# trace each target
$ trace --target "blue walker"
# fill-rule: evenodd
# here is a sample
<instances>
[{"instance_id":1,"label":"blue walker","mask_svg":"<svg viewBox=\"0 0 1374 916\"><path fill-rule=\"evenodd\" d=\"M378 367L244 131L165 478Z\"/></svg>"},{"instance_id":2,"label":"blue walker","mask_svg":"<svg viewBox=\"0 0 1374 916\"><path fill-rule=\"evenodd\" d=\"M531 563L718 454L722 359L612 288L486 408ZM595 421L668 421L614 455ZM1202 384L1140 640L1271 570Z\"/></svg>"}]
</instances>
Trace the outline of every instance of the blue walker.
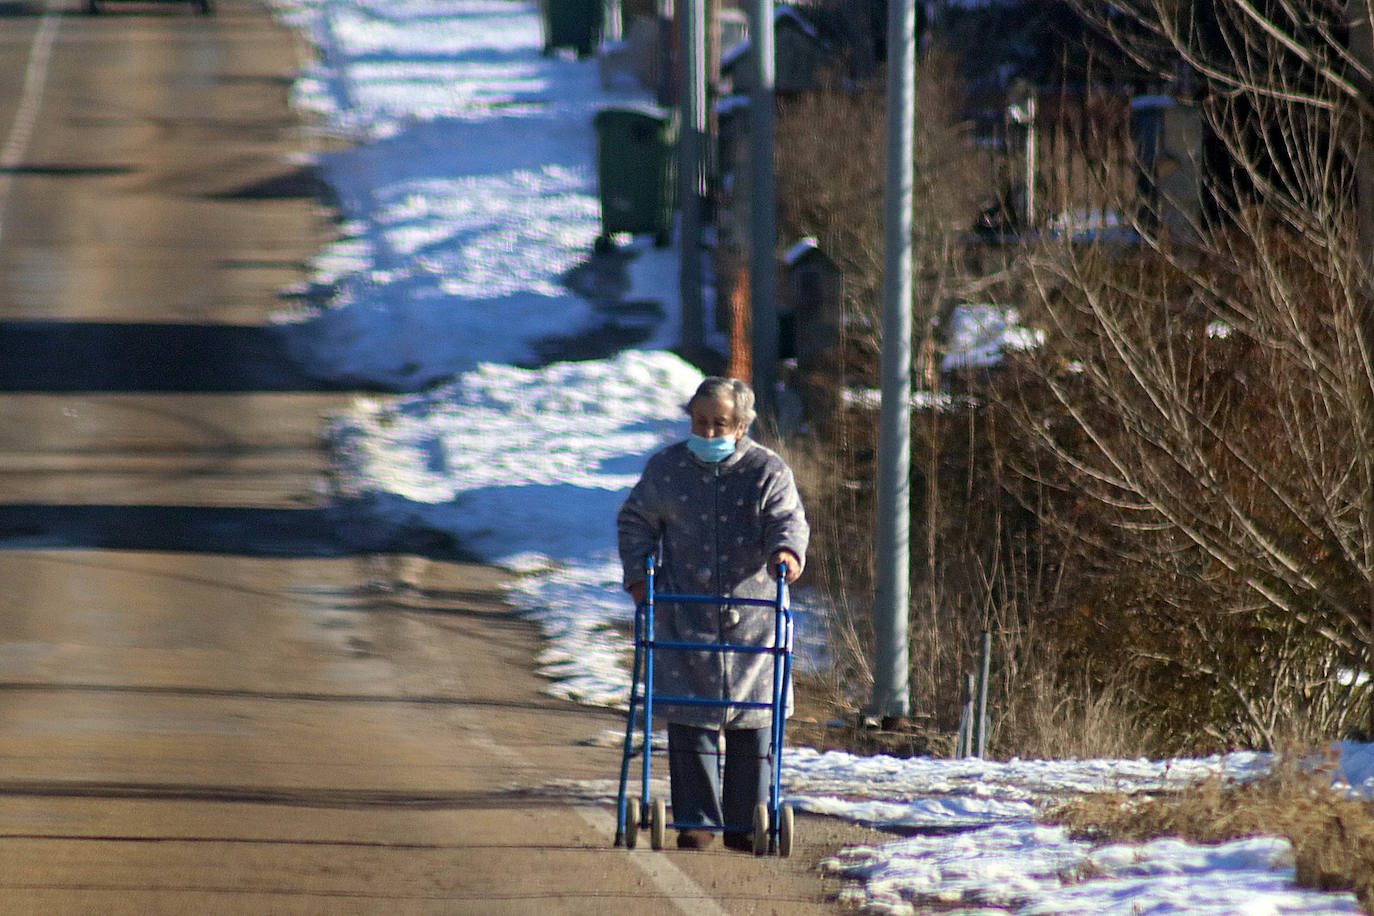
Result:
<instances>
[{"instance_id":1,"label":"blue walker","mask_svg":"<svg viewBox=\"0 0 1374 916\"><path fill-rule=\"evenodd\" d=\"M793 849L794 810L781 799L781 760L786 718L785 706L791 677L793 623L785 577L779 572L775 600L724 598L708 595L654 594L655 570L653 558L646 559L646 601L636 609L634 621L634 652L631 687L619 782L615 846L634 849L641 829L648 829L651 849L662 850L667 829L703 829L700 824L681 825L667 820L665 799L652 797L650 786L653 709L655 703L771 710L770 758L772 762L767 800L756 805L751 825L729 824L708 829L752 834L754 855L776 854L786 858ZM658 651L698 651L773 655L773 686L771 703L676 696L656 696L653 690L654 657ZM653 639L655 602L767 607L775 611L775 646L663 641ZM637 753L642 759L641 795L627 798L630 762ZM636 716L642 709L640 737L636 747Z\"/></svg>"}]
</instances>

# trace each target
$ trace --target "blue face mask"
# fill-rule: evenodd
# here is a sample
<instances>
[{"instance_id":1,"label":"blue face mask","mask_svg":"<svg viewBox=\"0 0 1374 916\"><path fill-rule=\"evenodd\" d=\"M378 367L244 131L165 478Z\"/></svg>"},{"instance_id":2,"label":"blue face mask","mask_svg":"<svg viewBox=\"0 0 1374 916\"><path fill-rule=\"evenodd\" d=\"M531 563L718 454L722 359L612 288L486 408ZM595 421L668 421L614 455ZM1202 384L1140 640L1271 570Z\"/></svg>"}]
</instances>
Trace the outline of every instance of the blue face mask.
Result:
<instances>
[{"instance_id":1,"label":"blue face mask","mask_svg":"<svg viewBox=\"0 0 1374 916\"><path fill-rule=\"evenodd\" d=\"M736 438L732 436L725 436L710 438L700 436L692 433L686 444L694 455L704 462L717 463L727 458L735 451L736 443Z\"/></svg>"}]
</instances>

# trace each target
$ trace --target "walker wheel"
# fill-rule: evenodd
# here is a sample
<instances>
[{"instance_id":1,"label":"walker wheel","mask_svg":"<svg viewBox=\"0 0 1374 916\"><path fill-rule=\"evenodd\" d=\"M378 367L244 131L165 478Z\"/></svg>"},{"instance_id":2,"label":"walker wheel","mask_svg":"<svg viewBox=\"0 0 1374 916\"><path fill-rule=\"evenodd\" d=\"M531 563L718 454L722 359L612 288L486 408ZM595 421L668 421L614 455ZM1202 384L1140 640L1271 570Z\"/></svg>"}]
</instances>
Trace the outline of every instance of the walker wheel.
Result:
<instances>
[{"instance_id":1,"label":"walker wheel","mask_svg":"<svg viewBox=\"0 0 1374 916\"><path fill-rule=\"evenodd\" d=\"M761 802L754 808L753 827L753 853L757 856L765 855L768 851L769 831L769 814L767 804Z\"/></svg>"},{"instance_id":2,"label":"walker wheel","mask_svg":"<svg viewBox=\"0 0 1374 916\"><path fill-rule=\"evenodd\" d=\"M642 813L642 806L639 797L632 797L627 800L625 813L624 834L624 840L627 850L636 848Z\"/></svg>"},{"instance_id":3,"label":"walker wheel","mask_svg":"<svg viewBox=\"0 0 1374 916\"><path fill-rule=\"evenodd\" d=\"M784 803L780 809L778 847L778 856L783 857L788 857L792 854L794 831L794 812L792 806Z\"/></svg>"},{"instance_id":4,"label":"walker wheel","mask_svg":"<svg viewBox=\"0 0 1374 916\"><path fill-rule=\"evenodd\" d=\"M650 824L650 844L652 849L656 851L663 849L665 837L667 820L666 815L666 805L663 799L654 799Z\"/></svg>"}]
</instances>

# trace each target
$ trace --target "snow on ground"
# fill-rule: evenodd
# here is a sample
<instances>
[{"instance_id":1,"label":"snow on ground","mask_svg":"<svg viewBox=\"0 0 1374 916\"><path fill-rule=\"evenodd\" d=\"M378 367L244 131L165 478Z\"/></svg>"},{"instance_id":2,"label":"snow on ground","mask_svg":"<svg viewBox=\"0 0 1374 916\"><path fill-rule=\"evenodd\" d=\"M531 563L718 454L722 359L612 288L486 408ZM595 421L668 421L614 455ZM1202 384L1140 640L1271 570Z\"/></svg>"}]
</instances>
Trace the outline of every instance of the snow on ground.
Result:
<instances>
[{"instance_id":1,"label":"snow on ground","mask_svg":"<svg viewBox=\"0 0 1374 916\"><path fill-rule=\"evenodd\" d=\"M676 321L676 254L634 243L626 300L658 299L667 315L650 345L609 359L535 367L531 341L581 330L591 320L590 306L561 286L562 275L587 257L599 227L591 117L598 107L645 101L643 92L601 89L595 61L544 55L536 5L510 0L271 0L282 19L307 34L318 57L296 80L294 102L354 147L320 156L316 166L338 196L343 236L316 258L314 281L300 297L316 305L281 315L304 365L319 376L421 394L356 400L329 428L342 492L380 517L451 531L464 546L519 573L511 599L542 626L548 640L539 660L558 695L606 705L623 704L627 693L622 628L632 612L619 590L612 518L648 453L686 434L681 405L701 376L667 351ZM855 879L848 901L872 912L911 912L913 904L949 903L1015 913L1357 913L1352 897L1292 889L1291 853L1284 841L1262 837L1206 849L1172 840L1096 849L1032 821L1043 802L1079 792L1168 790L1211 775L1245 778L1265 769L1268 757L1244 753L1198 760L1005 761L864 758L797 748L784 754L786 790L799 809L881 825L940 831L877 847L846 850L826 867ZM1374 782L1374 754L1368 746L1343 746L1347 782L1366 791ZM589 797L605 797L606 785L581 787ZM969 351L981 355L982 340L969 337Z\"/></svg>"}]
</instances>

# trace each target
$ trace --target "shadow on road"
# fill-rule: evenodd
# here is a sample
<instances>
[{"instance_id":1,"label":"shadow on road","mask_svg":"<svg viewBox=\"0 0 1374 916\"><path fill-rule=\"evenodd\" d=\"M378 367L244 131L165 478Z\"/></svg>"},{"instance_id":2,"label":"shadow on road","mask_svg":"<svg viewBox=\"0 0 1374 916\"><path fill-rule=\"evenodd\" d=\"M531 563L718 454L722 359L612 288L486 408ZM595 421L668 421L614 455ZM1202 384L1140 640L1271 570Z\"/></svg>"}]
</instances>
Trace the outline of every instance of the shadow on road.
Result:
<instances>
[{"instance_id":1,"label":"shadow on road","mask_svg":"<svg viewBox=\"0 0 1374 916\"><path fill-rule=\"evenodd\" d=\"M320 178L317 170L309 166L301 166L284 172L253 180L229 189L208 195L210 199L240 201L307 199L313 200L332 210L336 210L338 205L333 189ZM248 77L238 80L246 85L251 85Z\"/></svg>"},{"instance_id":2,"label":"shadow on road","mask_svg":"<svg viewBox=\"0 0 1374 916\"><path fill-rule=\"evenodd\" d=\"M83 549L212 553L265 557L340 557L373 554L400 554L454 562L475 562L477 558L462 548L451 534L428 527L387 521L370 514L361 503L344 502L321 508L285 509L233 507L0 504L0 550Z\"/></svg>"},{"instance_id":3,"label":"shadow on road","mask_svg":"<svg viewBox=\"0 0 1374 916\"><path fill-rule=\"evenodd\" d=\"M561 703L542 698L536 701L501 700L463 695L280 691L209 687L187 684L166 685L91 683L64 681L17 681L0 681L0 693L10 695L28 692L48 694L56 693L171 697L180 698L206 698L298 703L372 704L380 706L430 706L477 707L558 715L571 714L586 716L585 708L571 702Z\"/></svg>"},{"instance_id":4,"label":"shadow on road","mask_svg":"<svg viewBox=\"0 0 1374 916\"><path fill-rule=\"evenodd\" d=\"M548 798L532 795L522 796L513 792L483 792L367 789L345 788L310 788L270 786L96 781L14 780L0 783L0 794L10 797L86 798L159 801L166 802L206 802L339 809L458 810L478 808L514 808L548 806ZM406 844L406 848L427 848L422 845ZM431 848L463 848L456 846L434 846ZM220 843L231 840L216 838Z\"/></svg>"},{"instance_id":5,"label":"shadow on road","mask_svg":"<svg viewBox=\"0 0 1374 916\"><path fill-rule=\"evenodd\" d=\"M0 167L0 175L29 176L39 176L47 178L90 177L108 177L132 174L136 171L134 167L125 165L93 165L73 163L49 163L47 164L23 164Z\"/></svg>"},{"instance_id":6,"label":"shadow on road","mask_svg":"<svg viewBox=\"0 0 1374 916\"><path fill-rule=\"evenodd\" d=\"M316 378L299 370L289 353L290 327L255 326L24 321L0 323L0 392L175 392L196 393L360 391L358 384Z\"/></svg>"}]
</instances>

